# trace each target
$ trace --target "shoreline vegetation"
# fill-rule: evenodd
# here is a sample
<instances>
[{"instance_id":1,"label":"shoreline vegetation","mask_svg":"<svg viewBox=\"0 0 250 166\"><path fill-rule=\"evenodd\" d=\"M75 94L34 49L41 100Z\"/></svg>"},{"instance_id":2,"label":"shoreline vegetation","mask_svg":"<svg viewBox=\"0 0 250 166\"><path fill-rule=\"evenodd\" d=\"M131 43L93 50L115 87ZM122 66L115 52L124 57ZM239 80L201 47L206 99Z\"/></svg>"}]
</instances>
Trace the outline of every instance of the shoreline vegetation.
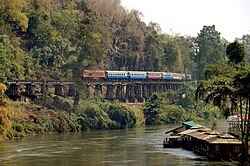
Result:
<instances>
[{"instance_id":1,"label":"shoreline vegetation","mask_svg":"<svg viewBox=\"0 0 250 166\"><path fill-rule=\"evenodd\" d=\"M5 98L0 107L0 142L25 137L31 135L40 135L50 133L76 132L92 130L109 130L133 128L145 125L159 125L171 123L179 123L191 118L198 120L206 119L209 118L208 111L200 112L195 112L188 109L183 105L180 104L183 98L178 98L177 92L170 92L172 93L154 94L146 103L121 103L117 101L113 101L113 102L95 98L88 100L79 99L81 100L75 109L73 98L65 98L54 95L55 96L48 96L46 107L43 106L43 98L38 97L35 101L27 100L26 102L7 100ZM215 112L210 115L215 117Z\"/></svg>"}]
</instances>

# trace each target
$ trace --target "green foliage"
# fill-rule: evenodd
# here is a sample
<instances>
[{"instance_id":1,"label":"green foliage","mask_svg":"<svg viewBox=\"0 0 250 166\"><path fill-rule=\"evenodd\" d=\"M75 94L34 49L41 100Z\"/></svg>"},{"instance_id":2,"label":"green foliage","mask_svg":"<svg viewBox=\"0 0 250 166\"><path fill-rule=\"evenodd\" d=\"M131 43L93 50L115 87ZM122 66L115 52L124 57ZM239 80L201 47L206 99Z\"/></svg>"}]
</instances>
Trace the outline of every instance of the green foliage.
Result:
<instances>
[{"instance_id":1,"label":"green foliage","mask_svg":"<svg viewBox=\"0 0 250 166\"><path fill-rule=\"evenodd\" d=\"M18 76L18 70L14 70L19 68L17 67L19 66L17 61L14 61L14 60L17 55L17 51L13 46L10 41L8 36L4 35L0 35L0 71L1 69L0 78L0 82L5 83L7 83L7 79L13 76L17 75L16 79Z\"/></svg>"},{"instance_id":2,"label":"green foliage","mask_svg":"<svg viewBox=\"0 0 250 166\"><path fill-rule=\"evenodd\" d=\"M200 80L204 79L204 75L206 67L211 64L215 64L216 63L224 60L225 54L225 49L226 49L221 39L220 34L219 32L215 30L215 26L213 25L211 26L204 26L203 28L198 35L196 42L197 46L196 47L196 52L194 58L194 60L197 64L197 73L196 75L198 80Z\"/></svg>"},{"instance_id":3,"label":"green foliage","mask_svg":"<svg viewBox=\"0 0 250 166\"><path fill-rule=\"evenodd\" d=\"M21 124L17 124L13 126L14 130L18 132L24 132L25 129L23 125Z\"/></svg>"},{"instance_id":4,"label":"green foliage","mask_svg":"<svg viewBox=\"0 0 250 166\"><path fill-rule=\"evenodd\" d=\"M196 90L193 86L186 84L181 87L181 88L177 90L177 95L178 95L176 104L180 106L186 110L189 110L193 109L193 108L195 104L195 90Z\"/></svg>"},{"instance_id":5,"label":"green foliage","mask_svg":"<svg viewBox=\"0 0 250 166\"><path fill-rule=\"evenodd\" d=\"M250 115L250 105L249 107L250 99L250 88L249 84L250 78L250 65L246 63L246 53L242 44L240 44L236 41L229 44L227 48L227 53L230 63L219 66L221 64L212 65L207 72L208 80L201 82L197 89L197 97L204 100L207 103L212 102L216 106L223 110L224 115L227 116L230 114L239 114L241 117L241 119L248 119L241 122L242 153L241 158L243 162L248 162L248 153L249 129L250 118L244 118Z\"/></svg>"},{"instance_id":6,"label":"green foliage","mask_svg":"<svg viewBox=\"0 0 250 166\"><path fill-rule=\"evenodd\" d=\"M116 104L112 103L106 111L110 119L116 122L117 126L117 128L121 129L130 128L134 128L136 125L136 118L134 113L130 111L127 107L123 106L124 105Z\"/></svg>"},{"instance_id":7,"label":"green foliage","mask_svg":"<svg viewBox=\"0 0 250 166\"><path fill-rule=\"evenodd\" d=\"M100 108L97 104L91 103L87 105L81 114L79 114L77 120L79 124L80 126L81 124L81 130L93 130L108 129L111 124L112 126L112 123L110 119L109 119L107 114L103 111Z\"/></svg>"},{"instance_id":8,"label":"green foliage","mask_svg":"<svg viewBox=\"0 0 250 166\"><path fill-rule=\"evenodd\" d=\"M247 55L247 59L250 64L250 34L245 34L247 35L243 35L242 38L238 39L241 43L243 43L246 50Z\"/></svg>"},{"instance_id":9,"label":"green foliage","mask_svg":"<svg viewBox=\"0 0 250 166\"><path fill-rule=\"evenodd\" d=\"M79 132L81 127L78 123L77 118L78 117L74 114L70 114L70 115L64 112L62 112L63 120L64 118L67 123L69 127L69 131L72 132Z\"/></svg>"},{"instance_id":10,"label":"green foliage","mask_svg":"<svg viewBox=\"0 0 250 166\"><path fill-rule=\"evenodd\" d=\"M164 124L171 123L181 122L185 120L186 115L185 111L186 112L182 107L181 105L176 105L178 102L178 98L176 101L176 97L174 97L178 95L175 91L175 95L171 94L170 96L169 93L153 94L151 98L150 98L148 102L146 102L145 106L143 109L145 120L146 125ZM167 102L166 103L165 98L169 98L169 101L171 101L175 103Z\"/></svg>"},{"instance_id":11,"label":"green foliage","mask_svg":"<svg viewBox=\"0 0 250 166\"><path fill-rule=\"evenodd\" d=\"M155 93L156 94L153 94L147 102L146 101L145 108L143 110L145 118L145 121L146 125L153 125L158 123L158 117L161 112L162 112L163 104L164 104L163 100L159 95Z\"/></svg>"},{"instance_id":12,"label":"green foliage","mask_svg":"<svg viewBox=\"0 0 250 166\"><path fill-rule=\"evenodd\" d=\"M150 22L149 26L147 27L147 31L145 39L145 45L144 49L145 63L143 68L144 70L153 71L158 71L160 67L160 57L162 56L163 52L163 46L161 38L160 34L159 36L160 29L159 25L155 23Z\"/></svg>"},{"instance_id":13,"label":"green foliage","mask_svg":"<svg viewBox=\"0 0 250 166\"><path fill-rule=\"evenodd\" d=\"M47 107L54 110L59 110L69 112L73 110L73 106L72 101L69 100L59 96L53 96L53 98L49 98L48 101Z\"/></svg>"},{"instance_id":14,"label":"green foliage","mask_svg":"<svg viewBox=\"0 0 250 166\"><path fill-rule=\"evenodd\" d=\"M169 39L164 45L164 54L161 59L162 59L162 62L161 62L163 66L167 66L165 67L167 71L178 72L182 72L184 71L183 67L183 63L182 58L180 47L175 39L173 39L169 38Z\"/></svg>"},{"instance_id":15,"label":"green foliage","mask_svg":"<svg viewBox=\"0 0 250 166\"><path fill-rule=\"evenodd\" d=\"M175 122L175 123L177 122L179 123L184 121L185 117L185 110L180 106L172 105L168 105L163 108L165 108L164 110L167 115L168 119L168 122L172 123Z\"/></svg>"},{"instance_id":16,"label":"green foliage","mask_svg":"<svg viewBox=\"0 0 250 166\"><path fill-rule=\"evenodd\" d=\"M227 46L226 53L228 57L230 62L235 63L235 64L242 63L246 62L247 58L246 60L246 51L244 47L244 44L240 43L236 40L235 42L231 43Z\"/></svg>"},{"instance_id":17,"label":"green foliage","mask_svg":"<svg viewBox=\"0 0 250 166\"><path fill-rule=\"evenodd\" d=\"M82 126L82 130L107 129L119 129L132 128L136 127L136 118L134 113L126 107L125 106L118 103L104 102L106 103L97 103L92 101L92 102L88 104L84 107L82 112L78 114L78 118L77 119L78 123Z\"/></svg>"},{"instance_id":18,"label":"green foliage","mask_svg":"<svg viewBox=\"0 0 250 166\"><path fill-rule=\"evenodd\" d=\"M12 1L6 0L0 0L0 20L2 20L7 24L11 25L14 30L18 30L19 27L22 31L25 31L28 27L28 19L25 13L22 12L22 0L10 0Z\"/></svg>"},{"instance_id":19,"label":"green foliage","mask_svg":"<svg viewBox=\"0 0 250 166\"><path fill-rule=\"evenodd\" d=\"M28 1L22 5L20 0L9 1L3 0L0 6L0 30L5 37L4 41L0 45L1 58L0 68L4 71L0 78L1 82L10 79L41 79L46 77L48 79L71 79L75 80L79 78L83 69L136 70L168 71L172 72L195 73L195 67L200 80L208 64L223 60L225 52L225 41L220 40L220 34L215 30L215 26L204 26L197 38L186 36L162 34L160 26L156 23L151 23L147 26L142 20L142 13L136 10L126 11L119 2L111 0L101 1L72 1L68 0L55 2L51 0L45 1ZM247 37L244 37L244 41L247 41Z\"/></svg>"}]
</instances>

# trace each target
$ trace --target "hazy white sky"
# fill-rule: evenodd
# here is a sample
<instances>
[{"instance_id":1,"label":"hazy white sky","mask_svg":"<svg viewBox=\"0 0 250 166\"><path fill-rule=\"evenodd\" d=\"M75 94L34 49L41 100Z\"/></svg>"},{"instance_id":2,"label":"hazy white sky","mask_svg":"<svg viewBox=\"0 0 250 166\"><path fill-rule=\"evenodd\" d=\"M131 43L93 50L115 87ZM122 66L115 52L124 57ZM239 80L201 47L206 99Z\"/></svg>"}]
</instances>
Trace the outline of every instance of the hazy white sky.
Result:
<instances>
[{"instance_id":1,"label":"hazy white sky","mask_svg":"<svg viewBox=\"0 0 250 166\"><path fill-rule=\"evenodd\" d=\"M140 11L143 15L142 20L147 23L152 22L159 23L163 33L167 33L170 34L174 33L178 33L182 35L186 35L197 36L197 35L203 27L205 25L209 26L211 25L215 25L216 30L221 33L221 36L225 38L231 42L236 38L242 37L243 34L250 34L250 0L121 0L121 4L128 10L133 9Z\"/></svg>"}]
</instances>

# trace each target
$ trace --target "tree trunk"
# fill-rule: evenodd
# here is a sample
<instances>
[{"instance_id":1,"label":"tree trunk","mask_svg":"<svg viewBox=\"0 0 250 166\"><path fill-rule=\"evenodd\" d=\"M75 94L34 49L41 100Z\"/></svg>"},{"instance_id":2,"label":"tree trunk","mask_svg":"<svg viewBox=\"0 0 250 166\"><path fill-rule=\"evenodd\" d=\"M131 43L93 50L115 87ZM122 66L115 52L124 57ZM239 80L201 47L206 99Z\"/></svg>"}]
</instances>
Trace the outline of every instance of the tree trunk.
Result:
<instances>
[{"instance_id":1,"label":"tree trunk","mask_svg":"<svg viewBox=\"0 0 250 166\"><path fill-rule=\"evenodd\" d=\"M248 160L249 162L249 154L248 153L249 149L249 145L248 140L249 142L249 137L250 123L250 97L247 98L246 108L248 115L247 120L246 118L247 123L246 136L245 135L246 141L245 139L246 143L246 162L249 163Z\"/></svg>"}]
</instances>

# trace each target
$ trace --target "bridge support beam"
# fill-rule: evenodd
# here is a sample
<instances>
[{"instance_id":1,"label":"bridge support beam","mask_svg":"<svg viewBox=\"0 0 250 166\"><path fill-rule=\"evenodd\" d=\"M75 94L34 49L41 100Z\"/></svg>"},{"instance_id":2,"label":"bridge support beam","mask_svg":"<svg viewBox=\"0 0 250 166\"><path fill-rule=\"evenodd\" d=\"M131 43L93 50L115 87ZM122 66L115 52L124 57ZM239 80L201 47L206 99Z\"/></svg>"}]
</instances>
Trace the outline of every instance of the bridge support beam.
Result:
<instances>
[{"instance_id":1,"label":"bridge support beam","mask_svg":"<svg viewBox=\"0 0 250 166\"><path fill-rule=\"evenodd\" d=\"M128 84L126 88L126 98L127 98L129 102L133 103L137 102L137 99L135 95L135 85L133 84Z\"/></svg>"},{"instance_id":2,"label":"bridge support beam","mask_svg":"<svg viewBox=\"0 0 250 166\"><path fill-rule=\"evenodd\" d=\"M33 99L36 98L35 91L35 84L33 83L29 84L26 85L25 95L26 95L31 98Z\"/></svg>"},{"instance_id":3,"label":"bridge support beam","mask_svg":"<svg viewBox=\"0 0 250 166\"><path fill-rule=\"evenodd\" d=\"M21 94L19 90L20 88L19 84L17 82L16 84L12 84L10 85L8 95L10 99L16 100L21 98Z\"/></svg>"},{"instance_id":4,"label":"bridge support beam","mask_svg":"<svg viewBox=\"0 0 250 166\"><path fill-rule=\"evenodd\" d=\"M45 94L50 94L49 88L49 84L45 83L43 83L41 87L41 93L43 94L47 93Z\"/></svg>"},{"instance_id":5,"label":"bridge support beam","mask_svg":"<svg viewBox=\"0 0 250 166\"><path fill-rule=\"evenodd\" d=\"M147 84L142 84L142 92L143 94L142 95L145 100L148 99L148 93L147 88Z\"/></svg>"},{"instance_id":6,"label":"bridge support beam","mask_svg":"<svg viewBox=\"0 0 250 166\"><path fill-rule=\"evenodd\" d=\"M153 84L149 84L148 87L148 98L150 98L154 92L154 85Z\"/></svg>"},{"instance_id":7,"label":"bridge support beam","mask_svg":"<svg viewBox=\"0 0 250 166\"><path fill-rule=\"evenodd\" d=\"M115 89L115 85L107 85L106 95L106 99L111 100L109 101L113 101L115 98L114 93Z\"/></svg>"},{"instance_id":8,"label":"bridge support beam","mask_svg":"<svg viewBox=\"0 0 250 166\"><path fill-rule=\"evenodd\" d=\"M76 93L76 90L75 85L69 85L68 94L69 97L74 97Z\"/></svg>"},{"instance_id":9,"label":"bridge support beam","mask_svg":"<svg viewBox=\"0 0 250 166\"><path fill-rule=\"evenodd\" d=\"M135 88L135 91L138 103L139 102L145 102L145 98L143 96L143 85L141 84L137 84Z\"/></svg>"},{"instance_id":10,"label":"bridge support beam","mask_svg":"<svg viewBox=\"0 0 250 166\"><path fill-rule=\"evenodd\" d=\"M117 99L122 102L126 102L125 93L124 88L126 87L124 85L120 84L118 84L116 88L116 99Z\"/></svg>"},{"instance_id":11,"label":"bridge support beam","mask_svg":"<svg viewBox=\"0 0 250 166\"><path fill-rule=\"evenodd\" d=\"M95 85L95 90L94 94L96 95L101 94L102 96L103 93L102 88L102 84L99 84Z\"/></svg>"},{"instance_id":12,"label":"bridge support beam","mask_svg":"<svg viewBox=\"0 0 250 166\"><path fill-rule=\"evenodd\" d=\"M65 96L64 91L63 84L56 84L55 87L55 95L62 96L64 97Z\"/></svg>"},{"instance_id":13,"label":"bridge support beam","mask_svg":"<svg viewBox=\"0 0 250 166\"><path fill-rule=\"evenodd\" d=\"M90 84L87 84L86 87L86 98L90 98Z\"/></svg>"}]
</instances>

